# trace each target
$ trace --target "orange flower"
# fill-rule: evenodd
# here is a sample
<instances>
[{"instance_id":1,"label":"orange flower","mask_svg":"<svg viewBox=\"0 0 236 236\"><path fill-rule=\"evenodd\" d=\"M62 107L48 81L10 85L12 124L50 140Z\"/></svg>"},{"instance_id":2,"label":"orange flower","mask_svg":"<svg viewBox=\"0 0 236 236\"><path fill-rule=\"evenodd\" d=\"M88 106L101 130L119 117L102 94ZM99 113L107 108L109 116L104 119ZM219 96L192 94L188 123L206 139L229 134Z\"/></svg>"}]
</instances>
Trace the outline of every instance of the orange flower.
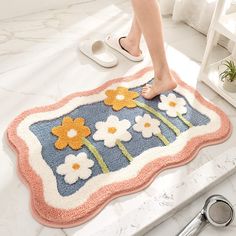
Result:
<instances>
[{"instance_id":1,"label":"orange flower","mask_svg":"<svg viewBox=\"0 0 236 236\"><path fill-rule=\"evenodd\" d=\"M137 92L129 91L128 88L123 87L119 87L115 90L108 90L104 93L108 96L107 97L104 101L105 104L111 106L116 111L120 110L125 107L132 108L136 107L137 106L135 101L133 100L139 96L139 95Z\"/></svg>"},{"instance_id":2,"label":"orange flower","mask_svg":"<svg viewBox=\"0 0 236 236\"><path fill-rule=\"evenodd\" d=\"M66 146L70 146L72 149L77 150L81 148L83 144L83 139L91 134L91 133L90 129L86 126L84 126L84 119L82 118L77 118L73 120L71 117L65 117L64 119L63 117L62 125L52 128L51 133L57 136L58 136L58 140L55 143L55 147L60 150L66 147Z\"/></svg>"}]
</instances>

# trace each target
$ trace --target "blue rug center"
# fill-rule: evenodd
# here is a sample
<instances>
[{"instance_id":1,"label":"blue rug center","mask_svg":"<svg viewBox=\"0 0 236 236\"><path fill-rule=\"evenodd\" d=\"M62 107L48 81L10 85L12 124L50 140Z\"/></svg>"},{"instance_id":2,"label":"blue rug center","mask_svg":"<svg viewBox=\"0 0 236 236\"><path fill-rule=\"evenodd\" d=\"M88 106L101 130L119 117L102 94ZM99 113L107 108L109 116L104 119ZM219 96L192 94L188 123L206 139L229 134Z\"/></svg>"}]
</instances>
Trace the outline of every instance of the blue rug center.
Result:
<instances>
[{"instance_id":1,"label":"blue rug center","mask_svg":"<svg viewBox=\"0 0 236 236\"><path fill-rule=\"evenodd\" d=\"M131 140L127 142L124 142L125 147L134 158L146 150L154 147L163 146L163 142L155 136L148 138L144 138L140 132L136 132L132 127L135 123L135 117L149 113L140 107L130 108L124 108L119 111L114 111L111 106L105 105L103 101L81 106L68 113L56 119L41 121L31 125L30 129L38 139L42 146L42 157L52 170L56 178L58 191L63 196L67 196L73 194L78 190L90 179L102 173L103 173L94 156L85 145L80 150L74 150L68 146L61 150L55 149L55 142L57 141L58 137L52 134L51 131L53 127L60 126L64 117L68 116L74 119L80 117L85 118L85 124L91 131L91 135L87 137L87 138L101 154L110 172L119 170L131 164L123 155L118 146L109 148L104 145L104 141L95 141L92 136L96 132L95 123L101 121L106 121L110 115L116 115L120 120L127 119L131 123L131 127L128 130L132 136ZM91 176L85 180L81 179L72 184L66 183L63 175L59 175L56 168L65 162L65 157L70 154L76 155L82 152L87 153L88 159L94 160L94 165L90 168L92 172ZM203 126L209 123L210 119L192 107L188 102L185 97L176 92L170 92L176 95L177 98L182 97L186 102L187 113L182 116L191 123L194 126ZM177 117L172 118L167 115L165 111L159 110L157 105L160 101L160 97L157 97L152 100L146 100L140 96L134 100L136 100L145 104L159 112L170 121L182 132L183 132L190 128ZM168 126L161 122L160 127L161 132L170 142L174 142L176 138L175 134ZM132 91L141 92L141 87L129 90ZM75 131L71 130L69 135L73 135ZM155 118L151 113L150 117ZM164 93L164 95L168 95L170 93Z\"/></svg>"}]
</instances>

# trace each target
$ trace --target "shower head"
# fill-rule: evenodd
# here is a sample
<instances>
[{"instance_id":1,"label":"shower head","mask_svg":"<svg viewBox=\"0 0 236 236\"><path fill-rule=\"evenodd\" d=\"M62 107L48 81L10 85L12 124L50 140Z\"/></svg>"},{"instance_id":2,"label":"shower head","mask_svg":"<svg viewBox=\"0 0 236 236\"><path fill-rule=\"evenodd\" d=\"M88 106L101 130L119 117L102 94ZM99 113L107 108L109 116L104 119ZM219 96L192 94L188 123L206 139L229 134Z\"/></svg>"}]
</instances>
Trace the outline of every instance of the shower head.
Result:
<instances>
[{"instance_id":1,"label":"shower head","mask_svg":"<svg viewBox=\"0 0 236 236\"><path fill-rule=\"evenodd\" d=\"M205 211L206 218L209 223L217 227L221 227L229 225L232 221L234 217L234 212L233 207L229 201L224 197L221 195L212 195L207 199L203 208Z\"/></svg>"},{"instance_id":2,"label":"shower head","mask_svg":"<svg viewBox=\"0 0 236 236\"><path fill-rule=\"evenodd\" d=\"M224 197L221 195L211 195L206 201L203 207L203 208L198 214L182 231L176 235L179 236L196 236L203 228L207 223L209 223L214 226L219 227L224 227L229 225L232 221L234 217L234 212L233 207L229 201Z\"/></svg>"}]
</instances>

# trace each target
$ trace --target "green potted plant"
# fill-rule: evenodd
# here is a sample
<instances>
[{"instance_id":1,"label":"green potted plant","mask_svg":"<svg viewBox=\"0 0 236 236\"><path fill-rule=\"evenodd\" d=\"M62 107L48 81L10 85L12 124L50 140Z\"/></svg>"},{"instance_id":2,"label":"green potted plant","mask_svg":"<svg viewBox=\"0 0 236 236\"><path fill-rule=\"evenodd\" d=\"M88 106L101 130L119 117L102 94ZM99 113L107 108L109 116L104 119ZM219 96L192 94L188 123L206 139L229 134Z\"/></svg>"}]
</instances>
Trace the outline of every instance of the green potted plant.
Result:
<instances>
[{"instance_id":1,"label":"green potted plant","mask_svg":"<svg viewBox=\"0 0 236 236\"><path fill-rule=\"evenodd\" d=\"M231 92L236 92L236 66L234 62L235 61L230 60L226 60L222 65L224 65L225 68L224 71L219 74L221 81L223 81L223 88L228 91Z\"/></svg>"}]
</instances>

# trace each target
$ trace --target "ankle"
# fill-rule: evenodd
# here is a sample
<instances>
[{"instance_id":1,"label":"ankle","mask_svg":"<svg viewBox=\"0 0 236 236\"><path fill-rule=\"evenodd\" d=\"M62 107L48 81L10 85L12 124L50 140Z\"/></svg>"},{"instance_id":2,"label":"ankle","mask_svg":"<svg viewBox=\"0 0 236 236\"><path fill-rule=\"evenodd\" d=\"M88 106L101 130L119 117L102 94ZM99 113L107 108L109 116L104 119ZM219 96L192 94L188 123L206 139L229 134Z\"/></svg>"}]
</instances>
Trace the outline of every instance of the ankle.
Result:
<instances>
[{"instance_id":1,"label":"ankle","mask_svg":"<svg viewBox=\"0 0 236 236\"><path fill-rule=\"evenodd\" d=\"M139 47L139 43L135 42L134 40L127 37L123 38L120 41L120 42L122 46L123 47L130 53L133 55L138 56L141 54L141 51Z\"/></svg>"},{"instance_id":2,"label":"ankle","mask_svg":"<svg viewBox=\"0 0 236 236\"><path fill-rule=\"evenodd\" d=\"M165 77L171 78L172 76L169 68L168 65L163 65L165 66L160 66L158 69L154 70L154 78L157 78L158 80L162 80L162 78L167 78Z\"/></svg>"},{"instance_id":3,"label":"ankle","mask_svg":"<svg viewBox=\"0 0 236 236\"><path fill-rule=\"evenodd\" d=\"M140 51L139 44L139 40L129 37L131 36L126 36L128 37L123 38L123 42L126 46L130 48L134 51Z\"/></svg>"}]
</instances>

